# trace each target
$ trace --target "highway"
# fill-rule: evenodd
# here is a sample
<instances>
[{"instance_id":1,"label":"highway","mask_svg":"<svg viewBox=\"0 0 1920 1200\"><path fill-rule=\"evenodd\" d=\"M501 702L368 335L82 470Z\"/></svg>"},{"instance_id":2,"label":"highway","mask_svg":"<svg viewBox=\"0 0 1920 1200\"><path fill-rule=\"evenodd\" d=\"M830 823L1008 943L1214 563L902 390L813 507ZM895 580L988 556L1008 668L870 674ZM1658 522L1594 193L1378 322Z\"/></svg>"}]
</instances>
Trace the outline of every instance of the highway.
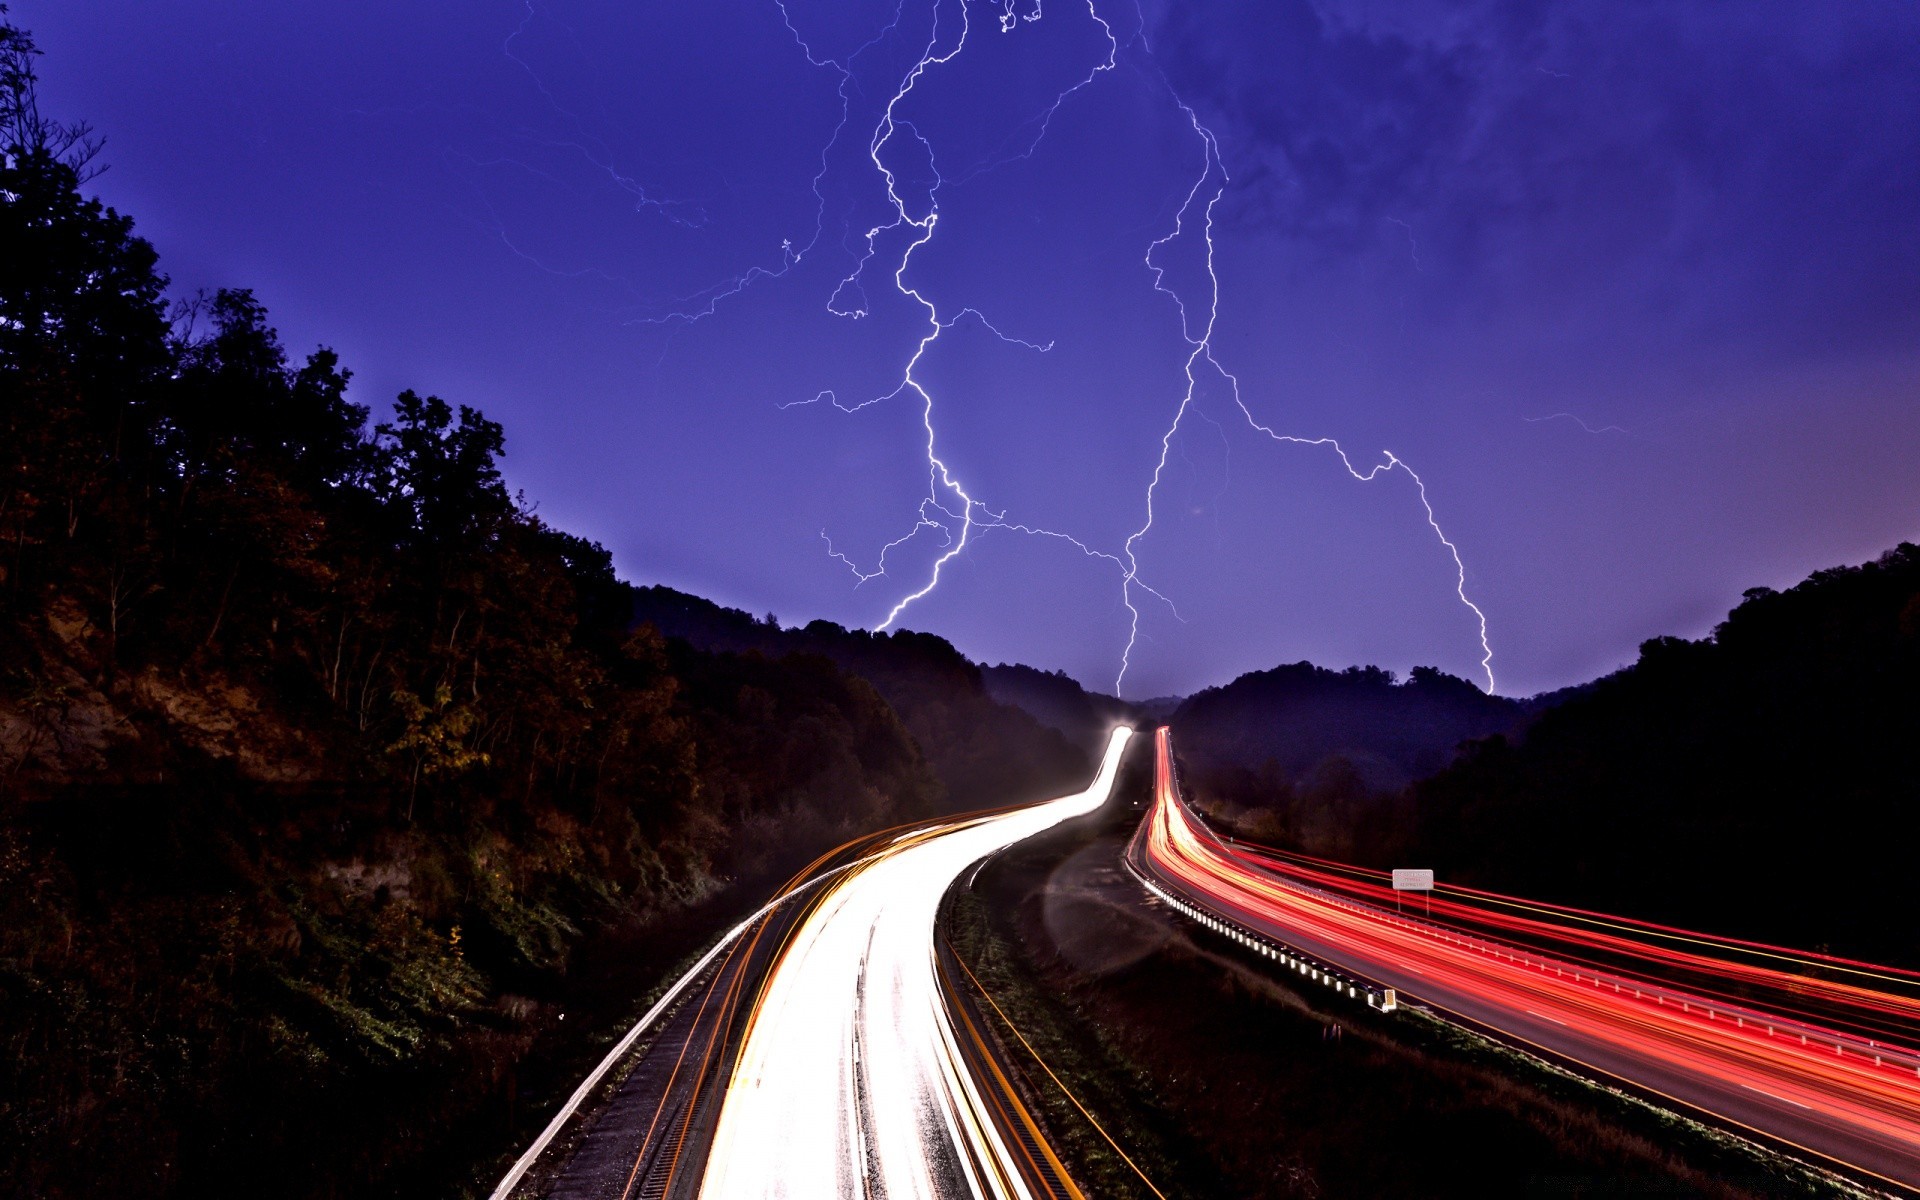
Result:
<instances>
[{"instance_id":1,"label":"highway","mask_svg":"<svg viewBox=\"0 0 1920 1200\"><path fill-rule=\"evenodd\" d=\"M1082 793L1023 809L905 835L881 855L840 876L789 940L754 1007L744 1047L735 1062L700 1191L703 1200L753 1200L781 1196L882 1196L897 1200L959 1196L1004 1198L1036 1196L1031 1150L995 1117L1007 1101L969 1068L968 1037L954 1019L937 964L934 920L942 898L955 880L977 862L1009 845L1100 807L1109 797L1130 730L1112 734L1096 781Z\"/></svg>"},{"instance_id":2,"label":"highway","mask_svg":"<svg viewBox=\"0 0 1920 1200\"><path fill-rule=\"evenodd\" d=\"M982 1014L965 969L936 938L936 914L950 887L981 860L1025 838L1099 809L1110 796L1132 730L1113 733L1090 788L1055 800L890 831L842 846L797 875L769 904L726 934L609 1053L495 1189L493 1198L568 1200L757 1200L768 1197L885 1197L891 1200L1084 1200L1033 1118ZM629 1072L597 1109L587 1103L622 1064Z\"/></svg>"},{"instance_id":3,"label":"highway","mask_svg":"<svg viewBox=\"0 0 1920 1200\"><path fill-rule=\"evenodd\" d=\"M1205 827L1179 794L1168 729L1158 730L1154 803L1128 851L1128 863L1142 878L1222 923L1397 993L1399 1004L1417 1003L1606 1080L1832 1164L1869 1180L1915 1190L1920 1179L1920 974L1454 888L1432 903L1431 916L1418 898L1402 914L1377 873L1230 842Z\"/></svg>"}]
</instances>

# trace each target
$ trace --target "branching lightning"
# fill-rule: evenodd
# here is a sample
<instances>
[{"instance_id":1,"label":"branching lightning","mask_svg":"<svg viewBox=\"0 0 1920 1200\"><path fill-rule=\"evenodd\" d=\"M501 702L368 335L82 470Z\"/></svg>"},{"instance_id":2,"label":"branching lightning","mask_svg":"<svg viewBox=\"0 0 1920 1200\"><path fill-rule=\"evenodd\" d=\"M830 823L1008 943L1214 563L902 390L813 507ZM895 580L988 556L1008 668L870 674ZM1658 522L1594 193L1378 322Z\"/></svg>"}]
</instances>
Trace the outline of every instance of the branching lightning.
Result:
<instances>
[{"instance_id":1,"label":"branching lightning","mask_svg":"<svg viewBox=\"0 0 1920 1200\"><path fill-rule=\"evenodd\" d=\"M827 530L820 531L828 557L853 574L856 588L889 576L891 554L930 535L938 547L920 583L897 598L874 629L889 630L907 610L937 589L947 568L978 537L997 531L1066 544L1115 572L1129 628L1113 687L1121 692L1143 633L1140 598L1156 600L1180 619L1172 599L1143 579L1139 551L1155 524L1155 502L1174 442L1191 412L1220 427L1196 402L1203 377L1223 382L1249 428L1277 443L1330 448L1351 477L1364 483L1398 470L1412 479L1428 525L1454 562L1456 595L1477 621L1487 690L1495 688L1486 613L1468 597L1466 565L1455 542L1442 530L1422 477L1390 451L1363 471L1334 438L1285 435L1254 416L1237 379L1216 357L1213 340L1220 309L1220 281L1216 270L1215 211L1230 180L1215 134L1161 76L1162 83L1198 143L1202 163L1167 232L1149 243L1143 261L1153 290L1173 303L1186 350L1184 384L1143 494L1143 519L1117 549L1102 549L1064 531L1045 528L990 507L971 492L946 456L939 436L935 396L917 372L942 335L968 319L1013 349L1046 354L1054 342L1009 335L976 306L948 308L909 279L917 252L937 235L943 191L1037 153L1062 106L1116 68L1124 46L1093 0L1084 9L1107 43L1105 55L980 161L950 178L939 169L934 146L904 113L922 79L963 55L975 33L970 0L932 0L925 43L891 88L866 141L866 158L885 196L884 216L861 235L843 238L855 261L827 298L828 313L856 321L870 315L869 275L886 277L897 297L918 307L926 322L890 391L859 400L844 400L831 388L777 405L782 410L828 406L847 415L883 403L910 400L919 408L927 487L903 533L882 545L867 567L835 546ZM777 262L758 265L680 298L671 308L635 322L654 325L690 324L708 318L728 299L761 281L785 277L822 242L829 224L827 180L863 89L862 55L900 39L906 0L898 0L890 23L858 47L837 57L816 51L795 21L787 0L774 0L786 29L811 66L837 74L840 117L822 148L810 186L816 201L811 234L782 241ZM698 208L661 197L615 166L605 147L585 135L562 146L580 155L632 197L636 208L683 226L701 221ZM1207 271L1203 295L1184 296L1158 258L1167 247L1197 235ZM987 6L1003 36L1044 19L1043 0L993 0ZM507 55L526 70L556 112L580 125L511 46L536 16L535 0L529 0L526 19L508 40ZM930 182L901 183L908 162L930 172ZM1143 30L1127 41L1150 57ZM1416 269L1420 264L1411 226L1405 227ZM501 232L513 252L529 257Z\"/></svg>"},{"instance_id":2,"label":"branching lightning","mask_svg":"<svg viewBox=\"0 0 1920 1200\"><path fill-rule=\"evenodd\" d=\"M1380 463L1361 471L1336 439L1285 435L1256 418L1243 397L1240 382L1214 355L1213 337L1219 314L1220 288L1215 262L1214 213L1229 180L1217 140L1190 105L1172 96L1200 144L1203 163L1175 216L1173 229L1149 244L1144 261L1155 290L1173 301L1188 351L1183 370L1187 385L1167 429L1144 498L1145 517L1117 553L1099 550L1066 533L1007 519L974 499L940 452L933 396L914 373L938 338L963 317L972 316L1000 340L1041 352L1052 346L1006 336L975 308L966 307L945 318L936 303L906 279L914 254L934 237L940 216L939 194L948 183L935 166L923 209L911 211L885 151L902 133L915 139L932 165L935 149L898 111L926 73L952 61L966 49L971 27L966 0L959 0L959 33L944 45L941 38L945 0L935 0L928 42L895 89L869 139L868 157L885 186L892 218L867 230L862 254L828 299L829 312L857 320L869 314L863 279L884 235L905 232L909 240L890 272L894 290L926 311L927 329L903 367L898 386L886 394L849 405L829 390L779 406L786 409L825 402L848 414L910 394L918 400L924 433L929 487L907 532L883 546L871 571L827 543L829 554L856 575L856 587L887 574L887 555L927 531L943 540L924 582L898 599L875 628L888 630L909 607L938 588L944 569L979 535L994 529L1065 542L1119 571L1121 602L1128 614L1128 634L1113 687L1121 692L1142 632L1136 593L1154 597L1178 614L1169 597L1143 581L1137 547L1154 526L1154 502L1172 446L1188 413L1194 411L1202 372L1211 371L1226 383L1248 426L1278 443L1331 448L1351 477L1364 483L1397 469L1413 480L1426 521L1454 563L1457 598L1475 617L1488 691L1496 687L1485 612L1468 597L1465 561L1437 519L1424 480L1403 460L1387 451ZM1203 319L1199 321L1155 257L1198 225L1208 274ZM1026 126L1034 131L1027 146L965 176L1034 154L1063 103L1116 65L1121 46L1112 28L1090 0L1087 11L1106 37L1108 55ZM998 14L1002 33L1044 17L1040 3L1020 13L1014 0L1006 0ZM819 60L795 32L811 63ZM783 3L788 29L795 29Z\"/></svg>"},{"instance_id":3,"label":"branching lightning","mask_svg":"<svg viewBox=\"0 0 1920 1200\"><path fill-rule=\"evenodd\" d=\"M617 169L612 151L599 139L583 133L580 140L533 138L550 148L572 150L618 188L633 198L635 211L654 210L670 223L696 229L706 224L706 214L699 206L686 201L660 198L643 182ZM514 51L514 42L523 37L540 12L534 0L526 0L524 18L503 43L503 54L522 69L553 111L581 130L586 130L586 122L562 104L532 65ZM682 210L691 210L691 215L682 215ZM511 164L531 170L518 162Z\"/></svg>"},{"instance_id":4,"label":"branching lightning","mask_svg":"<svg viewBox=\"0 0 1920 1200\"><path fill-rule=\"evenodd\" d=\"M1137 630L1138 616L1130 595L1138 571L1115 554L1097 550L1069 534L1007 519L973 497L940 453L933 397L915 373L931 346L959 321L970 316L1001 342L1045 354L1053 345L1007 335L976 307L961 307L950 316L906 278L916 251L933 239L940 216L939 193L948 183L935 165L924 208L915 212L901 193L897 174L885 152L903 132L916 140L933 166L934 150L917 128L899 116L900 108L927 72L950 62L964 51L973 29L966 0L957 1L959 28L950 45L942 47L942 15L949 11L947 0L935 0L927 43L894 90L869 139L868 157L884 185L892 219L867 229L862 254L828 299L828 312L854 320L870 315L863 280L884 236L900 232L909 238L890 274L895 292L923 308L928 326L904 366L898 384L888 393L855 403L846 403L830 390L779 406L784 409L826 403L847 414L910 394L918 399L924 432L929 485L909 531L883 546L872 570L866 570L827 541L829 554L856 575L856 587L887 574L887 554L929 530L943 539L923 585L899 598L874 629L888 630L905 610L937 588L945 568L979 533L1000 530L1068 542L1088 557L1103 560L1124 573L1123 601ZM1090 1L1087 11L1106 36L1108 55L1024 127L1033 131L1024 149L1000 156L968 172L963 181L1014 161L1031 157L1051 127L1053 117L1067 100L1116 65L1119 44L1110 27ZM999 29L1005 34L1044 17L1040 2L1021 13L1015 0L1007 0L999 9ZM794 32L810 62L821 62L799 35ZM1142 583L1141 590L1171 605L1164 595ZM780 7L789 30L795 29L784 2Z\"/></svg>"},{"instance_id":5,"label":"branching lightning","mask_svg":"<svg viewBox=\"0 0 1920 1200\"><path fill-rule=\"evenodd\" d=\"M1456 596L1476 619L1482 656L1480 662L1490 693L1496 688L1486 613L1467 596L1465 564L1457 546L1440 527L1423 479L1408 464L1387 450L1381 462L1362 472L1334 437L1309 438L1280 433L1256 417L1244 399L1239 378L1215 358L1212 341L1219 313L1220 287L1215 261L1214 212L1230 180L1214 136L1188 104L1173 97L1203 146L1203 165L1175 218L1173 230L1151 243L1144 260L1155 290L1169 297L1177 309L1182 336L1190 348L1184 367L1187 386L1161 442L1161 450L1145 495L1145 520L1124 545L1129 569L1123 586L1131 587L1138 578L1137 543L1151 531L1155 517L1153 499L1163 476L1171 446L1188 412L1194 410L1202 363L1228 385L1234 403L1250 428L1279 443L1332 448L1350 477L1368 483L1384 473L1400 469L1413 480L1428 524L1456 566ZM1186 235L1196 204L1200 207L1199 220L1207 279L1205 316L1197 333L1187 304L1178 291L1167 285L1165 269L1154 260L1157 252ZM1115 684L1116 692L1122 687L1138 634L1137 615Z\"/></svg>"},{"instance_id":6,"label":"branching lightning","mask_svg":"<svg viewBox=\"0 0 1920 1200\"><path fill-rule=\"evenodd\" d=\"M815 203L813 230L800 241L790 237L781 240L776 261L756 265L680 296L658 310L631 318L635 326L684 326L709 318L726 302L759 282L784 278L820 244L828 227L825 183L830 173L833 153L851 120L856 83L854 62L897 32L907 0L897 0L892 19L872 37L840 58L818 55L795 27L784 0L775 0L785 26L811 67L834 71L840 77L836 89L841 115L820 151L818 168L810 181ZM611 149L589 132L587 122L562 104L533 65L515 51L514 44L545 11L539 0L524 0L525 15L503 44L502 53L525 72L552 111L581 131L578 140L533 139L553 148L573 150L634 200L634 212L652 212L671 224L692 229L705 225L705 213L689 202L663 197L615 166ZM496 216L492 228L509 251L542 271L564 277L592 274L637 292L630 282L598 272L557 268L521 248ZM532 171L526 164L509 160L504 164Z\"/></svg>"},{"instance_id":7,"label":"branching lightning","mask_svg":"<svg viewBox=\"0 0 1920 1200\"><path fill-rule=\"evenodd\" d=\"M1587 433L1596 435L1612 433L1631 436L1628 430L1620 426L1611 424L1599 427L1593 426L1583 419L1571 413L1561 412L1539 417L1522 417L1527 423L1540 423L1558 420L1572 421Z\"/></svg>"}]
</instances>

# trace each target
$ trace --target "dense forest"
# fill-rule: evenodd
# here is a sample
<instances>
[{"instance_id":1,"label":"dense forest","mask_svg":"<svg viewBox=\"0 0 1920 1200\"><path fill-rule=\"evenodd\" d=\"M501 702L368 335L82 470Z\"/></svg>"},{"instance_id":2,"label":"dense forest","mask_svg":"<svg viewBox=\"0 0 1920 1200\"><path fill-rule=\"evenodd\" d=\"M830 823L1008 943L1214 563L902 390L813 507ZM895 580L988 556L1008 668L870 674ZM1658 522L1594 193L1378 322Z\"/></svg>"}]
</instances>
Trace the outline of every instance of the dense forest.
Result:
<instances>
[{"instance_id":1,"label":"dense forest","mask_svg":"<svg viewBox=\"0 0 1920 1200\"><path fill-rule=\"evenodd\" d=\"M1049 672L1019 664L999 664L981 668L987 691L998 701L1020 708L1089 752L1096 754L1117 724L1146 724L1166 718L1173 706L1165 701L1126 702L1108 695L1090 692L1062 671Z\"/></svg>"},{"instance_id":2,"label":"dense forest","mask_svg":"<svg viewBox=\"0 0 1920 1200\"><path fill-rule=\"evenodd\" d=\"M782 629L771 616L757 621L744 613L668 588L656 586L630 589L630 618L697 647L715 652L818 655L871 683L901 716L936 775L963 807L990 807L1070 791L1083 785L1112 725L1103 726L1096 740L1072 740L1041 722L1025 708L997 696L990 680L997 668L983 668L967 660L942 638L908 631L879 635L818 620L798 629Z\"/></svg>"},{"instance_id":3,"label":"dense forest","mask_svg":"<svg viewBox=\"0 0 1920 1200\"><path fill-rule=\"evenodd\" d=\"M1721 932L1909 964L1920 964L1913 882L1901 856L1920 833L1920 548L1905 543L1866 565L1822 570L1789 591L1756 588L1704 639L1657 638L1642 645L1638 662L1598 681L1521 702L1486 696L1462 680L1419 668L1404 682L1375 667L1331 671L1304 663L1257 672L1190 697L1171 718L1190 791L1205 811L1241 836L1382 868L1413 863L1438 869L1442 879Z\"/></svg>"},{"instance_id":4,"label":"dense forest","mask_svg":"<svg viewBox=\"0 0 1920 1200\"><path fill-rule=\"evenodd\" d=\"M1920 938L1910 852L1920 837L1920 547L1905 543L1870 563L1821 571L1787 591L1754 588L1708 638L1658 638L1643 644L1638 661L1541 715L1520 740L1498 736L1474 743L1454 766L1412 788L1413 844L1452 880L1803 946L1920 966Z\"/></svg>"},{"instance_id":5,"label":"dense forest","mask_svg":"<svg viewBox=\"0 0 1920 1200\"><path fill-rule=\"evenodd\" d=\"M502 480L505 430L473 408L407 392L376 422L329 349L291 359L252 292L228 288L178 301L132 221L86 195L99 141L38 109L29 36L0 22L0 1174L13 1194L364 1196L456 1193L537 1122L541 1065L577 1055L635 996L590 994L598 979L642 989L735 908L821 849L875 827L972 805L1016 801L1087 771L1085 754L987 695L977 669L935 637L871 636L819 625L797 632L615 577L607 551L539 521ZM697 610L731 641L672 617Z\"/></svg>"},{"instance_id":6,"label":"dense forest","mask_svg":"<svg viewBox=\"0 0 1920 1200\"><path fill-rule=\"evenodd\" d=\"M1428 667L1416 667L1404 681L1379 667L1354 667L1336 671L1301 662L1243 675L1228 684L1200 691L1182 702L1170 718L1189 788L1202 808L1244 836L1338 858L1392 846L1410 827L1408 785L1447 766L1461 742L1519 730L1531 714L1557 697L1524 702L1485 694L1469 682Z\"/></svg>"}]
</instances>

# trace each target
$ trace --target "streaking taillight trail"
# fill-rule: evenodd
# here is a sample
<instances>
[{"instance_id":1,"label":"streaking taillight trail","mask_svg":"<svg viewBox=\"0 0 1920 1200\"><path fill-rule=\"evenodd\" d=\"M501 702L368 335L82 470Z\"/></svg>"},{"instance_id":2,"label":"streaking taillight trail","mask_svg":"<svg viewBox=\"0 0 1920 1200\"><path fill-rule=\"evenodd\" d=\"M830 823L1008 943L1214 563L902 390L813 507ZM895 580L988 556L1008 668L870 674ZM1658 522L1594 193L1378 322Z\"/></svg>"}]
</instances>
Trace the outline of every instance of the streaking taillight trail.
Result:
<instances>
[{"instance_id":1,"label":"streaking taillight trail","mask_svg":"<svg viewBox=\"0 0 1920 1200\"><path fill-rule=\"evenodd\" d=\"M1488 893L1446 892L1434 899L1431 916L1397 913L1379 873L1227 841L1206 828L1183 803L1174 777L1169 730L1158 732L1154 804L1129 855L1144 876L1206 912L1425 1003L1553 1055L1890 1182L1920 1185L1920 977L1902 970L1729 939Z\"/></svg>"}]
</instances>

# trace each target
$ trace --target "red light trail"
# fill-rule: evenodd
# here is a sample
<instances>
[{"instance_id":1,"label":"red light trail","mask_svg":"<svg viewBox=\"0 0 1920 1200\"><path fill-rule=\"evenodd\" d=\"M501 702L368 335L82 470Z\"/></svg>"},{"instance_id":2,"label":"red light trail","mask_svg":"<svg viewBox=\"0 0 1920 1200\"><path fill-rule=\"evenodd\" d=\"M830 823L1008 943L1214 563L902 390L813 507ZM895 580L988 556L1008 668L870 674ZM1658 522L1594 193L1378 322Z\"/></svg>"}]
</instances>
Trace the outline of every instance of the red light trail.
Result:
<instances>
[{"instance_id":1,"label":"red light trail","mask_svg":"<svg viewBox=\"0 0 1920 1200\"><path fill-rule=\"evenodd\" d=\"M1728 938L1454 887L1432 900L1431 916L1395 913L1380 873L1225 840L1192 815L1177 791L1168 729L1158 731L1154 806L1128 853L1140 874L1206 912L1426 1004L1582 1066L1892 1184L1920 1186L1920 973Z\"/></svg>"}]
</instances>

